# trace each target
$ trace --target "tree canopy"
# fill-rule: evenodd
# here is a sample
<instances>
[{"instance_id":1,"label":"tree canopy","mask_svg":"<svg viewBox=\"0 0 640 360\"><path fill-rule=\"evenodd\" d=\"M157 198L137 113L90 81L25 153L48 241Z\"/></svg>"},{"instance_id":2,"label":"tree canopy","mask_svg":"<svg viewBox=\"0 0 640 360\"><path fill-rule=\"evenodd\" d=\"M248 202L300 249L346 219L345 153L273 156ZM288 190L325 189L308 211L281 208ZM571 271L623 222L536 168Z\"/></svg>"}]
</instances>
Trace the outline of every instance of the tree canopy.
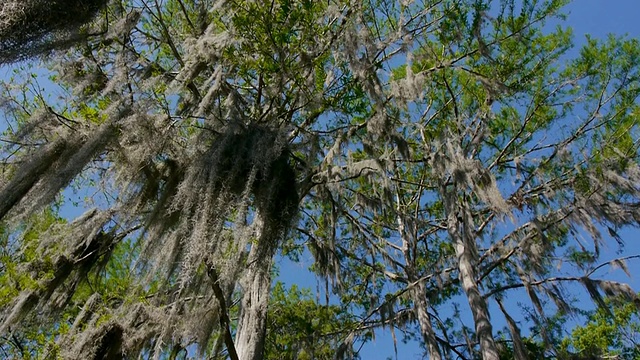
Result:
<instances>
[{"instance_id":1,"label":"tree canopy","mask_svg":"<svg viewBox=\"0 0 640 360\"><path fill-rule=\"evenodd\" d=\"M574 44L570 28L562 26L564 0L422 0L418 1L188 0L32 1L0 4L0 64L23 60L13 80L2 83L1 108L6 124L1 151L0 194L0 337L0 348L8 357L109 359L132 358L290 359L357 358L359 349L383 330L400 342L419 342L429 359L478 359L564 357L614 346L633 347L620 336L603 345L582 341L605 329L600 316L629 321L640 300L632 287L603 275L608 268L627 269L626 262L640 257L623 251L623 231L640 226L640 105L640 42L634 38L589 39L576 57L567 55ZM279 254L293 260L310 255L319 285L317 295L275 282L274 257ZM582 297L590 297L600 310L567 341L565 320L584 313ZM48 70L29 76L29 62L39 61Z\"/></svg>"}]
</instances>

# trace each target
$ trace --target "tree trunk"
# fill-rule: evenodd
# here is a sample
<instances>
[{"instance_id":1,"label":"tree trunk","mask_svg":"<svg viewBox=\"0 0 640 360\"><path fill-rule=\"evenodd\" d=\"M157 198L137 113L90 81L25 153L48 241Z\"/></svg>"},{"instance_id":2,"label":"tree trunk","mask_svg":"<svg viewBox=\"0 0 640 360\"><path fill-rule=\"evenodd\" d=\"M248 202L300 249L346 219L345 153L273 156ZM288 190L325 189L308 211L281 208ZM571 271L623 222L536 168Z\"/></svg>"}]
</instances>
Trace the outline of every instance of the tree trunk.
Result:
<instances>
[{"instance_id":1,"label":"tree trunk","mask_svg":"<svg viewBox=\"0 0 640 360\"><path fill-rule=\"evenodd\" d=\"M414 231L409 232L407 228L407 224L403 216L402 206L400 198L400 193L396 189L396 205L398 228L403 244L403 253L406 265L405 272L409 281L409 286L413 286L410 292L410 295L414 305L414 310L421 330L421 334L427 347L429 358L432 360L441 360L442 358L438 346L436 337L432 326L430 317L427 311L428 307L428 302L426 296L426 287L424 282L418 280L415 269L415 262L410 249L415 248L415 228L411 229Z\"/></svg>"},{"instance_id":2,"label":"tree trunk","mask_svg":"<svg viewBox=\"0 0 640 360\"><path fill-rule=\"evenodd\" d=\"M464 291L467 296L474 320L477 339L480 345L480 349L483 360L499 360L499 354L492 335L492 327L489 316L488 307L479 290L475 280L476 276L474 268L474 261L476 250L474 228L471 221L471 217L466 208L457 204L458 198L457 190L449 191L443 189L442 193L448 221L447 227L454 244L458 261L459 277Z\"/></svg>"},{"instance_id":3,"label":"tree trunk","mask_svg":"<svg viewBox=\"0 0 640 360\"><path fill-rule=\"evenodd\" d=\"M423 282L419 281L415 286L411 292L411 296L414 303L414 310L416 313L421 332L423 339L427 346L429 359L434 360L440 360L442 359L435 334L432 326L430 317L427 311L428 305L426 297L426 288Z\"/></svg>"},{"instance_id":4,"label":"tree trunk","mask_svg":"<svg viewBox=\"0 0 640 360\"><path fill-rule=\"evenodd\" d=\"M268 230L268 219L262 219L258 212L256 217L258 233L256 237L257 241L253 243L247 260L247 269L240 283L243 289L240 313L235 340L235 346L239 360L261 360L263 357L266 333L267 319L267 310L270 292L272 259L278 239L278 233Z\"/></svg>"}]
</instances>

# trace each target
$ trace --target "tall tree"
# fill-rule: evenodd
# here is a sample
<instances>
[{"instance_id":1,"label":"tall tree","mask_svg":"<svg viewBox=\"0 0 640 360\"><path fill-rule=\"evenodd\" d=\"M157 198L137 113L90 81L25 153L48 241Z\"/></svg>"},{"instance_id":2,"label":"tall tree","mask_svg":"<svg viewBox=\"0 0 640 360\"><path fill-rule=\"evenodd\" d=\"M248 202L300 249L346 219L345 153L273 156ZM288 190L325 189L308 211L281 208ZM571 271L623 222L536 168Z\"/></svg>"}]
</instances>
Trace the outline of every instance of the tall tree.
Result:
<instances>
[{"instance_id":1,"label":"tall tree","mask_svg":"<svg viewBox=\"0 0 640 360\"><path fill-rule=\"evenodd\" d=\"M573 42L569 29L543 30L546 22L560 14L564 1L429 0L400 2L307 1L111 0L103 13L91 6L75 26L94 15L103 32L74 38L75 48L51 59L51 77L66 95L51 102L37 85L5 83L3 107L8 124L0 192L0 216L16 250L8 255L12 278L26 282L3 297L0 330L9 339L22 332L47 332L37 321L62 328L49 352L71 358L176 357L196 345L201 353L238 359L261 359L271 346L269 312L273 257L279 250L306 249L315 257L314 271L327 281L326 295L361 321L344 321L347 328L335 357L348 357L355 341L366 341L380 327L421 342L430 358L499 358L502 345L496 338L496 318L506 324L516 359L528 358L520 326L525 321L550 353L557 342L549 324L554 318L575 310L563 284L580 283L598 304L603 305L601 292L637 300L635 292L625 285L595 276L604 266L625 266L624 259L600 259L604 242L619 241L621 228L640 224L638 108L640 47L636 39L590 40L575 60L563 59ZM68 222L56 221L29 233L40 213L73 189L91 189L95 208ZM325 314L337 310L329 304L319 308L298 297L296 301L329 322L341 321ZM521 310L508 305L506 295L520 291L530 296L530 306ZM124 278L113 298L92 283L113 284L113 276ZM464 323L451 306L462 300L474 323ZM286 349L298 358L311 349L326 352L326 345ZM123 265L123 253L132 259Z\"/></svg>"}]
</instances>

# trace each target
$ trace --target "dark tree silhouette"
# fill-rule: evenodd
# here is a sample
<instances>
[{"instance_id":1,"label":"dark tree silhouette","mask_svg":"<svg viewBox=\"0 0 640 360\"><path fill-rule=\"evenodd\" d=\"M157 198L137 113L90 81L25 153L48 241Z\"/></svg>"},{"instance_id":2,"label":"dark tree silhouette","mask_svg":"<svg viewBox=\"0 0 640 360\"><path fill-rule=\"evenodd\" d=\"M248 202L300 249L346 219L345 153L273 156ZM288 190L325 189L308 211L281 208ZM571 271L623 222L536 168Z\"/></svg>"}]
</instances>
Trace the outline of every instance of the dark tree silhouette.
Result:
<instances>
[{"instance_id":1,"label":"dark tree silhouette","mask_svg":"<svg viewBox=\"0 0 640 360\"><path fill-rule=\"evenodd\" d=\"M53 50L66 48L72 45L83 37L81 27L92 20L100 8L106 5L107 0L5 0L0 5L0 63L6 63L20 60L30 57L45 54Z\"/></svg>"}]
</instances>

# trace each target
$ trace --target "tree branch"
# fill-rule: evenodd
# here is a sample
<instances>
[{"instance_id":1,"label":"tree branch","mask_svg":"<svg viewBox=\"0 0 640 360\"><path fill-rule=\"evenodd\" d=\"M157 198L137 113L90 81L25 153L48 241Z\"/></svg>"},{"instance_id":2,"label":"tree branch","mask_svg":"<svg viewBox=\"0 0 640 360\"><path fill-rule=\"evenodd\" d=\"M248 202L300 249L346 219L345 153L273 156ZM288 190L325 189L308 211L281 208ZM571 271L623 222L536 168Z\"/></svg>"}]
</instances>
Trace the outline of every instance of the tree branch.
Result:
<instances>
[{"instance_id":1,"label":"tree branch","mask_svg":"<svg viewBox=\"0 0 640 360\"><path fill-rule=\"evenodd\" d=\"M230 321L224 297L224 293L219 284L219 278L214 266L208 256L205 260L208 275L212 281L212 286L215 296L219 302L220 310L220 325L224 333L224 339L227 349L230 360L239 360L232 337L230 327Z\"/></svg>"}]
</instances>

